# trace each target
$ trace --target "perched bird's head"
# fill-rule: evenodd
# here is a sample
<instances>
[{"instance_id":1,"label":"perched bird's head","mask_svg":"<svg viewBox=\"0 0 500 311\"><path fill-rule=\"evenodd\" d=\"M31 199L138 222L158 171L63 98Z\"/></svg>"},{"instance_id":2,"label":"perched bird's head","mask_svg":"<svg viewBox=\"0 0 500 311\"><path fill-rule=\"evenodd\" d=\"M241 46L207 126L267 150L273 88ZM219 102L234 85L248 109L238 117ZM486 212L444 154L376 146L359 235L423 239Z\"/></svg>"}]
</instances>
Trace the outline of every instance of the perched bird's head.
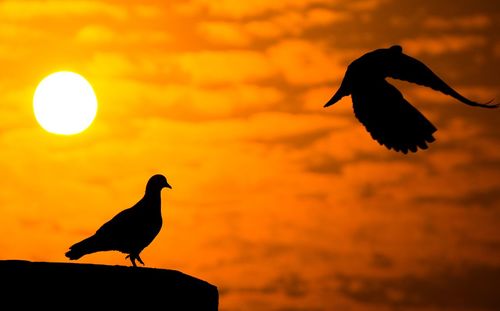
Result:
<instances>
[{"instance_id":1,"label":"perched bird's head","mask_svg":"<svg viewBox=\"0 0 500 311\"><path fill-rule=\"evenodd\" d=\"M170 189L172 188L167 181L166 177L160 174L156 174L151 177L148 182L146 188L146 192L159 191L165 187Z\"/></svg>"}]
</instances>

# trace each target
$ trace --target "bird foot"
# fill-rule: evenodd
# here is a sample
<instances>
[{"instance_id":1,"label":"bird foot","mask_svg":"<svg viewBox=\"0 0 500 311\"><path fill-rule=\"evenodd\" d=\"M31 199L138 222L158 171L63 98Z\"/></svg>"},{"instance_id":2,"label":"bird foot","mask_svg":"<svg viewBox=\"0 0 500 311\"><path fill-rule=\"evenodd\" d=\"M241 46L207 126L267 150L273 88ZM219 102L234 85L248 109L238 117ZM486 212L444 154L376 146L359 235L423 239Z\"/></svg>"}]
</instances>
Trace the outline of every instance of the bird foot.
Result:
<instances>
[{"instance_id":1,"label":"bird foot","mask_svg":"<svg viewBox=\"0 0 500 311\"><path fill-rule=\"evenodd\" d=\"M140 258L138 254L137 259L142 265L145 265L141 258Z\"/></svg>"},{"instance_id":2,"label":"bird foot","mask_svg":"<svg viewBox=\"0 0 500 311\"><path fill-rule=\"evenodd\" d=\"M125 259L130 259L131 262L134 267L138 267L137 266L135 262L136 258L142 265L145 265L143 261L142 260L139 255L135 256L131 256L130 254L126 256Z\"/></svg>"}]
</instances>

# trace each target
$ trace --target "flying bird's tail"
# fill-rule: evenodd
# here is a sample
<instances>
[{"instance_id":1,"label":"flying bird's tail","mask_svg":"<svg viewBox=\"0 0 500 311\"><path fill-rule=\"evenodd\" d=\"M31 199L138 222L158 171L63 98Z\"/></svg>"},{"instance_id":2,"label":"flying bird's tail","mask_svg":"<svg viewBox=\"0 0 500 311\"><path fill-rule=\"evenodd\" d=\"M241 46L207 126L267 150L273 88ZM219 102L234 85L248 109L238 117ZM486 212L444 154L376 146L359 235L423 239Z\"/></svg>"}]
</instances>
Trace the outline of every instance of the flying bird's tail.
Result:
<instances>
[{"instance_id":1,"label":"flying bird's tail","mask_svg":"<svg viewBox=\"0 0 500 311\"><path fill-rule=\"evenodd\" d=\"M65 253L65 256L71 260L75 260L80 258L85 255L98 251L99 251L97 240L95 237L96 236L92 236L79 242L71 246L69 251Z\"/></svg>"}]
</instances>

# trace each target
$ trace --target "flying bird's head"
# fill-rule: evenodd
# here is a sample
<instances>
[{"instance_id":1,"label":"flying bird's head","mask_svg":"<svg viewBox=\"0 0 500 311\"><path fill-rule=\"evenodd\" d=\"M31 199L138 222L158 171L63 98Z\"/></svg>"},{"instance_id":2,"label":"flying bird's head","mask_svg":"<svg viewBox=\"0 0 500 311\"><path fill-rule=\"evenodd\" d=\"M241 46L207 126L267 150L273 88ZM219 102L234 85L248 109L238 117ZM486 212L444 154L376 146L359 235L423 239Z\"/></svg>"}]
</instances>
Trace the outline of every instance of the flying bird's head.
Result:
<instances>
[{"instance_id":1,"label":"flying bird's head","mask_svg":"<svg viewBox=\"0 0 500 311\"><path fill-rule=\"evenodd\" d=\"M164 187L168 188L172 188L170 185L167 181L166 177L160 174L156 174L151 177L148 182L146 188L146 192L157 191L161 191Z\"/></svg>"},{"instance_id":2,"label":"flying bird's head","mask_svg":"<svg viewBox=\"0 0 500 311\"><path fill-rule=\"evenodd\" d=\"M402 47L399 45L394 45L387 49L390 51L390 52L398 54L401 54L403 51Z\"/></svg>"}]
</instances>

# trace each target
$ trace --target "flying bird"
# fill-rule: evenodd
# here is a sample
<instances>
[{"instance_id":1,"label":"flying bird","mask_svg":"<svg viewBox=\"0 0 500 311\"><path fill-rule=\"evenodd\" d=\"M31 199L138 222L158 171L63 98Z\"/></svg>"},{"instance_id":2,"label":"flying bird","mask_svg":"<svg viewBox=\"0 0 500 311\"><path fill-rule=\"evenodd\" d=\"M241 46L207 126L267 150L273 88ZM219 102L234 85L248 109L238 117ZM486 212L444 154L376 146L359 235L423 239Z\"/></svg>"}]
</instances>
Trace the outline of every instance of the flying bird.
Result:
<instances>
[{"instance_id":1,"label":"flying bird","mask_svg":"<svg viewBox=\"0 0 500 311\"><path fill-rule=\"evenodd\" d=\"M160 174L151 176L147 183L144 196L133 206L120 212L110 220L102 225L93 235L71 246L65 256L72 260L78 259L85 255L102 251L119 251L128 255L124 258L129 258L133 266L136 266L135 260L137 260L143 265L145 264L140 257L140 253L151 243L160 231L162 225L161 202L161 191L164 187L172 189L164 176Z\"/></svg>"},{"instance_id":2,"label":"flying bird","mask_svg":"<svg viewBox=\"0 0 500 311\"><path fill-rule=\"evenodd\" d=\"M402 46L394 45L389 48L377 49L367 53L352 62L348 67L339 88L333 96L323 107L329 107L345 96L351 95L354 113L357 119L362 123L373 139L390 149L406 154L410 151L417 152L418 148L427 149L427 144L435 140L433 134L437 129L430 121L405 99L399 90L384 79L389 77L414 83L434 89L452 97L467 105L486 108L496 108L499 104L484 103L478 103L464 97L447 84L428 67L420 61L403 53Z\"/></svg>"}]
</instances>

